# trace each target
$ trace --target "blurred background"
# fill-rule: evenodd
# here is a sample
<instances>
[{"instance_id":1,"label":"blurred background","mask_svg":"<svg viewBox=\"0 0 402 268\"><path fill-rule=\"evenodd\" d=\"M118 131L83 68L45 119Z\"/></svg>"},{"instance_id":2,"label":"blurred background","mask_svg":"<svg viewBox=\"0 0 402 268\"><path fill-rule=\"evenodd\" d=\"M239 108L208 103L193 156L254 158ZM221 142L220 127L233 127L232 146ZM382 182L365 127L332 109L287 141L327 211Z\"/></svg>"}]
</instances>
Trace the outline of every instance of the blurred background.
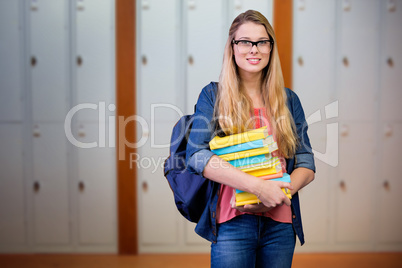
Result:
<instances>
[{"instance_id":1,"label":"blurred background","mask_svg":"<svg viewBox=\"0 0 402 268\"><path fill-rule=\"evenodd\" d=\"M132 75L135 85L135 97L118 104L116 98L119 72L125 72L116 68L116 0L0 0L0 253L67 253L121 253L121 204L134 208L136 215L132 228L136 234L132 239L139 253L209 253L209 244L194 233L194 225L186 221L176 210L171 191L163 175L163 161L168 155L171 129L181 115L192 113L201 89L211 81L218 81L224 48L230 24L239 13L249 9L258 10L268 18L277 32L286 85L294 90L301 99L309 126L309 133L315 154L317 169L316 180L300 193L306 244L302 247L297 243L297 252L363 252L402 251L402 202L399 197L402 187L398 166L401 160L402 138L402 0L293 0L286 15L274 8L274 0L136 0L134 6L135 67ZM133 137L117 137L115 128L127 127L117 113L125 105L135 106L136 139L138 148L124 158L116 152L120 145L126 146ZM132 175L123 179L133 181L134 199L119 203L124 192L118 190L119 167L123 162ZM281 41L283 30L278 23L282 17L288 18L288 38Z\"/></svg>"}]
</instances>

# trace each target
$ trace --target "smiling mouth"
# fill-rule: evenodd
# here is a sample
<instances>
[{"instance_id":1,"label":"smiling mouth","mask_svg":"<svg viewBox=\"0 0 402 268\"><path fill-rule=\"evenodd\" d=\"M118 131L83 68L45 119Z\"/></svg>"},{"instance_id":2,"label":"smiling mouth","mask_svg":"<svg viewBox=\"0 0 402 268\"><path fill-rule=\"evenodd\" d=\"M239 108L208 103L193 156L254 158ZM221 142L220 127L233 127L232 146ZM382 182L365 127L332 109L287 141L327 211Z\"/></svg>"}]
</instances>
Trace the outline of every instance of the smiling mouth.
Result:
<instances>
[{"instance_id":1,"label":"smiling mouth","mask_svg":"<svg viewBox=\"0 0 402 268\"><path fill-rule=\"evenodd\" d=\"M256 63L262 60L260 59L248 59L246 60L252 63Z\"/></svg>"}]
</instances>

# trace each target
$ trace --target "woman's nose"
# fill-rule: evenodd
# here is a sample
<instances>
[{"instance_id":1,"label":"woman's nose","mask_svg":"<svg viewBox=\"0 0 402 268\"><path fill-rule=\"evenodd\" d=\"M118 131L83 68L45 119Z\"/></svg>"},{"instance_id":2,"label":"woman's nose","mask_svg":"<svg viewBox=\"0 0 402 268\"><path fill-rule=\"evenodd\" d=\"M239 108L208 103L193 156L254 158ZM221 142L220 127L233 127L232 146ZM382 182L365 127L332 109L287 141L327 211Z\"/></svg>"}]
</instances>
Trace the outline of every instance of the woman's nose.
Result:
<instances>
[{"instance_id":1,"label":"woman's nose","mask_svg":"<svg viewBox=\"0 0 402 268\"><path fill-rule=\"evenodd\" d=\"M250 51L251 54L255 54L259 52L258 51L257 45L252 45L252 47Z\"/></svg>"}]
</instances>

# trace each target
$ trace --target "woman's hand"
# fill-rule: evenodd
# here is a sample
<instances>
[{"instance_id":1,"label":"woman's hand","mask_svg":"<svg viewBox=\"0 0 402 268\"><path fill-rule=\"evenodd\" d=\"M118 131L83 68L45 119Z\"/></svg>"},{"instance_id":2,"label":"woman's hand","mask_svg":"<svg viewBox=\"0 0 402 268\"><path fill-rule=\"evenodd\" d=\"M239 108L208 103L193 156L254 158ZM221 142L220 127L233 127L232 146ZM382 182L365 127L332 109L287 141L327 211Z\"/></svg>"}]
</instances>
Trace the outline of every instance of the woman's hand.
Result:
<instances>
[{"instance_id":1,"label":"woman's hand","mask_svg":"<svg viewBox=\"0 0 402 268\"><path fill-rule=\"evenodd\" d=\"M258 204L254 204L246 205L239 207L234 207L242 212L258 213L262 212L266 212L278 206L285 204L289 206L291 205L291 201L283 192L281 188L286 188L290 190L294 190L290 183L278 181L273 181L268 180L264 181L261 181L260 186L260 191L257 195L262 203Z\"/></svg>"}]
</instances>

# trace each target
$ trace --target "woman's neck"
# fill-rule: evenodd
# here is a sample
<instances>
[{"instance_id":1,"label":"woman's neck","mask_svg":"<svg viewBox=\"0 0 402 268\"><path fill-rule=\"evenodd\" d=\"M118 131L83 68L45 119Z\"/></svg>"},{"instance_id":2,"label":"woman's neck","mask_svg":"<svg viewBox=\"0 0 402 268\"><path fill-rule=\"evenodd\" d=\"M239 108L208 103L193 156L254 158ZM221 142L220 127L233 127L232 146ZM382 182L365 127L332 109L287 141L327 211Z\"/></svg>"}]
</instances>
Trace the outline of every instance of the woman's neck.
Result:
<instances>
[{"instance_id":1,"label":"woman's neck","mask_svg":"<svg viewBox=\"0 0 402 268\"><path fill-rule=\"evenodd\" d=\"M261 94L261 73L252 74L248 73L248 75L242 75L241 77L242 89L243 87L245 93L250 97L253 103L253 107L256 108L260 108L264 106Z\"/></svg>"}]
</instances>

